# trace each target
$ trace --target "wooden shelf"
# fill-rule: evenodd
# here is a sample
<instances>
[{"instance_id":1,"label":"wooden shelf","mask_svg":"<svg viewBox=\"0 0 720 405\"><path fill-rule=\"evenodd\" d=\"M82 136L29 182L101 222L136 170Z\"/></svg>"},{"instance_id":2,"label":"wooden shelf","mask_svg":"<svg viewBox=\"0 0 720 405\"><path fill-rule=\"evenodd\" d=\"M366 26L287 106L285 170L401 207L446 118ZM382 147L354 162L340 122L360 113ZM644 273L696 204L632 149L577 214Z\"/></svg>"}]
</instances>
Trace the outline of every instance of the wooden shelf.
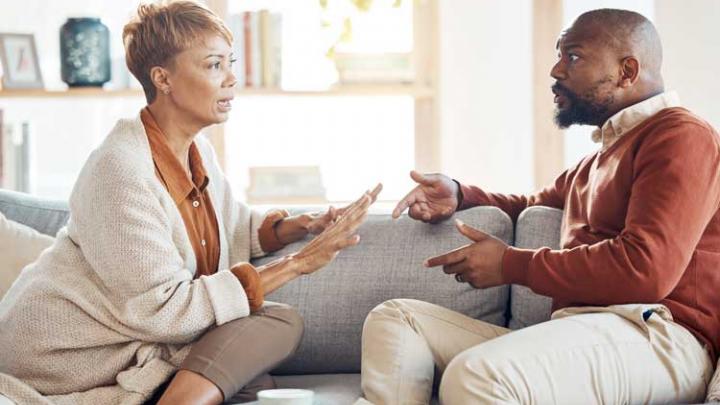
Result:
<instances>
[{"instance_id":1,"label":"wooden shelf","mask_svg":"<svg viewBox=\"0 0 720 405\"><path fill-rule=\"evenodd\" d=\"M333 87L326 90L285 90L278 88L239 88L236 92L236 97L257 96L298 96L303 97L354 96L408 96L418 99L433 98L433 89L427 86L392 84L378 84L376 85L345 85ZM7 98L41 98L108 97L112 98L143 97L143 92L139 89L126 89L108 90L100 88L76 88L65 90L28 89L14 89L0 90L0 99Z\"/></svg>"},{"instance_id":2,"label":"wooden shelf","mask_svg":"<svg viewBox=\"0 0 720 405\"><path fill-rule=\"evenodd\" d=\"M89 88L78 88L63 90L31 89L10 89L0 90L0 98L63 98L68 97L72 98L77 97L144 97L142 90L134 89L107 90L100 88Z\"/></svg>"}]
</instances>

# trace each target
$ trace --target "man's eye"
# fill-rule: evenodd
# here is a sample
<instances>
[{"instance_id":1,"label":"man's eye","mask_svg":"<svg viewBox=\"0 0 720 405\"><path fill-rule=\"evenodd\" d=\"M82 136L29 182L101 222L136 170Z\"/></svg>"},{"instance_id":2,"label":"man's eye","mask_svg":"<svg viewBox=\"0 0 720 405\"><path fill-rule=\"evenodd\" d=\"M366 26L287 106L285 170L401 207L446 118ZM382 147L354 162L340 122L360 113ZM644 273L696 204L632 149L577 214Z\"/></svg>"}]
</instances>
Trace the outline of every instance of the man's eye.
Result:
<instances>
[{"instance_id":1,"label":"man's eye","mask_svg":"<svg viewBox=\"0 0 720 405\"><path fill-rule=\"evenodd\" d=\"M569 54L568 57L571 62L573 62L577 60L578 58L579 60L579 56L574 54Z\"/></svg>"}]
</instances>

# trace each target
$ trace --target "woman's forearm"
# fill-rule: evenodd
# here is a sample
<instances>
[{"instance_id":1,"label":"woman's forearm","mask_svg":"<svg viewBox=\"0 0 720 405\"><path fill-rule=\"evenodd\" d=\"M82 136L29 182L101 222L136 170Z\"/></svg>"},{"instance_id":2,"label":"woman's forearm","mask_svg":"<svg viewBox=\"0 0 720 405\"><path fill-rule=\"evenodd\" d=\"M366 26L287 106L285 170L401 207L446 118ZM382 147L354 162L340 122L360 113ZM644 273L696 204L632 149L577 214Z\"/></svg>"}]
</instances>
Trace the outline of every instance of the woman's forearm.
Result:
<instances>
[{"instance_id":1,"label":"woman's forearm","mask_svg":"<svg viewBox=\"0 0 720 405\"><path fill-rule=\"evenodd\" d=\"M282 244L286 245L302 239L306 237L308 233L308 224L311 220L309 215L305 214L295 216L286 218L285 218L276 225L275 230L277 238Z\"/></svg>"},{"instance_id":2,"label":"woman's forearm","mask_svg":"<svg viewBox=\"0 0 720 405\"><path fill-rule=\"evenodd\" d=\"M282 258L257 268L264 293L266 295L270 293L298 277L301 275L300 269L297 262L292 255Z\"/></svg>"}]
</instances>

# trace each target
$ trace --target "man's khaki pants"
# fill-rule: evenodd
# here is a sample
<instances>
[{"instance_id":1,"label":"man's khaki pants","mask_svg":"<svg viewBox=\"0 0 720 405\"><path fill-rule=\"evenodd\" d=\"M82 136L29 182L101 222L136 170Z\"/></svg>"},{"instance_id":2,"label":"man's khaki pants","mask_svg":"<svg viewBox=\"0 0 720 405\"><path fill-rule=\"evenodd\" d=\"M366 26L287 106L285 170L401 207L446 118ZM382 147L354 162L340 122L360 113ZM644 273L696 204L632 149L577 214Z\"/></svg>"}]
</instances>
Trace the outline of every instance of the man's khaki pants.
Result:
<instances>
[{"instance_id":1,"label":"man's khaki pants","mask_svg":"<svg viewBox=\"0 0 720 405\"><path fill-rule=\"evenodd\" d=\"M366 399L377 405L427 404L431 398L435 366L443 374L438 395L442 404L614 404L691 403L703 400L713 369L709 354L696 338L684 328L673 322L669 311L662 305L622 305L606 307L567 308L553 313L553 320L515 331L470 318L440 306L415 300L399 299L382 303L368 315L364 326L362 344L362 387Z\"/></svg>"}]
</instances>

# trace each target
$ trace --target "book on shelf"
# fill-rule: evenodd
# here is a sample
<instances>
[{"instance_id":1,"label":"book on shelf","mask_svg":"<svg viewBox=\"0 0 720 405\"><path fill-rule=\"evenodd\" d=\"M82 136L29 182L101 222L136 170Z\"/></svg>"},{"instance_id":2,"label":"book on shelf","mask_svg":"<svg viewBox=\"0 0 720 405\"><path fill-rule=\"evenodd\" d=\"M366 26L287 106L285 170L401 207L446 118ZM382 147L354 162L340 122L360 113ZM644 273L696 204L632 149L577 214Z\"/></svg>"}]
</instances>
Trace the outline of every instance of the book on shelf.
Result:
<instances>
[{"instance_id":1,"label":"book on shelf","mask_svg":"<svg viewBox=\"0 0 720 405\"><path fill-rule=\"evenodd\" d=\"M250 88L273 87L280 87L282 78L281 72L282 44L282 15L278 13L272 13L266 10L247 11L229 16L229 26L234 36L233 52L237 60L234 68L234 72L239 84Z\"/></svg>"},{"instance_id":2,"label":"book on shelf","mask_svg":"<svg viewBox=\"0 0 720 405\"><path fill-rule=\"evenodd\" d=\"M0 148L2 167L2 187L13 190L24 192L32 192L32 143L31 124L28 120L12 124L6 123L3 128Z\"/></svg>"},{"instance_id":3,"label":"book on shelf","mask_svg":"<svg viewBox=\"0 0 720 405\"><path fill-rule=\"evenodd\" d=\"M0 188L4 187L4 172L3 168L4 162L3 155L4 157L4 124L3 115L4 113L2 109L0 109Z\"/></svg>"},{"instance_id":4,"label":"book on shelf","mask_svg":"<svg viewBox=\"0 0 720 405\"><path fill-rule=\"evenodd\" d=\"M238 84L244 85L245 81L245 58L244 47L245 49L244 40L244 23L242 14L233 14L228 19L228 24L233 36L233 56L235 60L233 67L233 72L236 78Z\"/></svg>"},{"instance_id":5,"label":"book on shelf","mask_svg":"<svg viewBox=\"0 0 720 405\"><path fill-rule=\"evenodd\" d=\"M338 71L339 81L344 84L368 84L391 83L401 83L406 84L414 82L415 76L412 55L409 53L381 53L375 54L351 53L337 52L334 57L336 67Z\"/></svg>"},{"instance_id":6,"label":"book on shelf","mask_svg":"<svg viewBox=\"0 0 720 405\"><path fill-rule=\"evenodd\" d=\"M249 167L250 184L246 191L247 202L251 204L292 203L323 203L327 200L325 187L323 186L320 168L316 166L288 166L284 167Z\"/></svg>"}]
</instances>

